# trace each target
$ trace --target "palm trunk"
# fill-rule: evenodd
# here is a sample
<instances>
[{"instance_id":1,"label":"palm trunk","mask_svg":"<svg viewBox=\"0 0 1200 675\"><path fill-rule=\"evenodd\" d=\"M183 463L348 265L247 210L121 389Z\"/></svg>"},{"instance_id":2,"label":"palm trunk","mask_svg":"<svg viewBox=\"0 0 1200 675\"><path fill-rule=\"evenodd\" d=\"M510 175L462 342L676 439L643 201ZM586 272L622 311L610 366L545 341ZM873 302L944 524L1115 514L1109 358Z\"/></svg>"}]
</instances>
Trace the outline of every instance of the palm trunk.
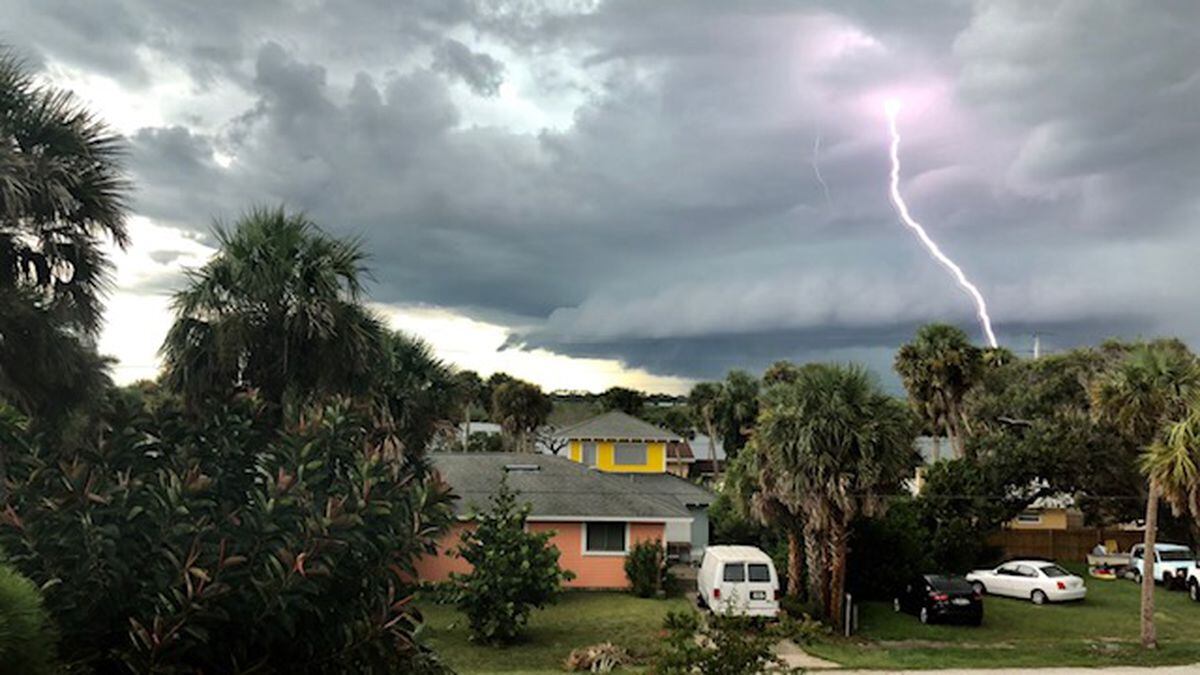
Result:
<instances>
[{"instance_id":1,"label":"palm trunk","mask_svg":"<svg viewBox=\"0 0 1200 675\"><path fill-rule=\"evenodd\" d=\"M816 606L823 617L828 616L828 573L826 549L814 532L806 528L804 539L805 553L807 562L808 600Z\"/></svg>"},{"instance_id":2,"label":"palm trunk","mask_svg":"<svg viewBox=\"0 0 1200 675\"><path fill-rule=\"evenodd\" d=\"M713 472L713 477L714 483L719 483L720 477L720 470L718 466L715 447L716 443L715 426L709 419L706 419L706 430L709 436L709 457Z\"/></svg>"},{"instance_id":3,"label":"palm trunk","mask_svg":"<svg viewBox=\"0 0 1200 675\"><path fill-rule=\"evenodd\" d=\"M838 523L835 527L834 535L831 540L832 558L829 593L830 597L830 609L829 618L839 626L844 620L843 614L844 608L845 582L847 562L847 529L842 523Z\"/></svg>"},{"instance_id":4,"label":"palm trunk","mask_svg":"<svg viewBox=\"0 0 1200 675\"><path fill-rule=\"evenodd\" d=\"M1158 507L1160 491L1157 481L1152 479L1150 483L1145 516L1144 557L1142 575L1140 624L1142 647L1149 649L1157 649L1156 629L1154 617L1155 605L1154 588L1155 584L1154 573L1155 547L1157 535Z\"/></svg>"},{"instance_id":5,"label":"palm trunk","mask_svg":"<svg viewBox=\"0 0 1200 675\"><path fill-rule=\"evenodd\" d=\"M788 533L788 548L787 571L788 584L787 595L796 598L800 597L804 582L802 574L803 570L802 555L803 555L802 536L793 526Z\"/></svg>"}]
</instances>

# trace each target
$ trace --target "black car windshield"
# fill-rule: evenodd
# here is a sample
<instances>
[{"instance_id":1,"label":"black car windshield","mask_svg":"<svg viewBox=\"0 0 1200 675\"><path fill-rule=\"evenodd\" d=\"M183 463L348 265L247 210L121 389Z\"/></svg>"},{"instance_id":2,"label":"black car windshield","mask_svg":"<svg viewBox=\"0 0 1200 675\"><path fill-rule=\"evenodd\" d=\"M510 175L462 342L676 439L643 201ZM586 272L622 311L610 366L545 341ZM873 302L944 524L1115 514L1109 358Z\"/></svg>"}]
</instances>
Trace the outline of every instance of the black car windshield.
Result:
<instances>
[{"instance_id":1,"label":"black car windshield","mask_svg":"<svg viewBox=\"0 0 1200 675\"><path fill-rule=\"evenodd\" d=\"M953 592L972 592L973 588L969 582L964 578L960 577L938 576L931 576L926 578L933 588L940 591Z\"/></svg>"},{"instance_id":2,"label":"black car windshield","mask_svg":"<svg viewBox=\"0 0 1200 675\"><path fill-rule=\"evenodd\" d=\"M1044 566L1040 568L1045 576L1050 577L1058 577L1071 576L1068 571L1057 565L1050 565L1048 566Z\"/></svg>"},{"instance_id":3,"label":"black car windshield","mask_svg":"<svg viewBox=\"0 0 1200 675\"><path fill-rule=\"evenodd\" d=\"M1193 553L1189 550L1163 550L1159 552L1159 558L1163 561L1189 561L1193 560Z\"/></svg>"}]
</instances>

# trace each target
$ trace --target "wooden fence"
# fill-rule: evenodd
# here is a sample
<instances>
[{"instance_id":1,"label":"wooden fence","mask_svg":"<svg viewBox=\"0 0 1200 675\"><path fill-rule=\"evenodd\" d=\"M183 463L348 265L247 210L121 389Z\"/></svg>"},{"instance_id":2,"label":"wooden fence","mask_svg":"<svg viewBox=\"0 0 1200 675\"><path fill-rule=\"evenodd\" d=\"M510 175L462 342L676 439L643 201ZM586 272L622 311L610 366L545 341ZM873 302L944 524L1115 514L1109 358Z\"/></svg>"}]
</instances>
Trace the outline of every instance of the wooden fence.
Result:
<instances>
[{"instance_id":1,"label":"wooden fence","mask_svg":"<svg viewBox=\"0 0 1200 675\"><path fill-rule=\"evenodd\" d=\"M1007 559L1023 557L1043 558L1065 562L1084 562L1088 553L1099 543L1115 540L1121 552L1127 552L1132 545L1143 541L1143 532L1102 528L1077 528L1066 530L1003 530L990 536L987 543L1003 550L1003 557Z\"/></svg>"}]
</instances>

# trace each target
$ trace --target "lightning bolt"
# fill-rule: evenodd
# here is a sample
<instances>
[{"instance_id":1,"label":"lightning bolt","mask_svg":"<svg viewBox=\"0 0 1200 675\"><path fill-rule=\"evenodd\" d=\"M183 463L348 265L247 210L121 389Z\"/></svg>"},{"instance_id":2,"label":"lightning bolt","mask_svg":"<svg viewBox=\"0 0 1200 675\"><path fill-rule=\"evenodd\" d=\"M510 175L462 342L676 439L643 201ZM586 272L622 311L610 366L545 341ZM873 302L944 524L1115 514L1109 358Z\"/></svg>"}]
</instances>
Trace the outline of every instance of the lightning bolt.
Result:
<instances>
[{"instance_id":1,"label":"lightning bolt","mask_svg":"<svg viewBox=\"0 0 1200 675\"><path fill-rule=\"evenodd\" d=\"M985 300L979 290L966 276L962 269L942 251L918 222L913 219L899 189L900 162L898 153L901 139L897 127L897 116L900 106L897 100L888 100L884 107L891 137L890 154L891 163L890 182L890 198L904 224L915 232L920 241L935 259L951 272L960 287L972 297L976 306L976 314L990 346L994 348L999 346L992 328Z\"/></svg>"},{"instance_id":2,"label":"lightning bolt","mask_svg":"<svg viewBox=\"0 0 1200 675\"><path fill-rule=\"evenodd\" d=\"M827 206L827 208L832 209L832 204L830 190L821 173L819 165L819 157L821 138L819 132L814 141L811 164L816 178L822 188Z\"/></svg>"}]
</instances>

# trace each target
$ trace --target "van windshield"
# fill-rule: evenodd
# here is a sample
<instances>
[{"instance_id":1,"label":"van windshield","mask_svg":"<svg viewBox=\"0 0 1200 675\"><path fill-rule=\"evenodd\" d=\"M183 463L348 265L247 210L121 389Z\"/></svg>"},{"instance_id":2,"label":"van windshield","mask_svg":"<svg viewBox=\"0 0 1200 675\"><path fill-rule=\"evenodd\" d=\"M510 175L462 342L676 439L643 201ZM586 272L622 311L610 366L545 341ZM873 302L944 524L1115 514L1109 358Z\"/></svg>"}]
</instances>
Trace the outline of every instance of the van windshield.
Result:
<instances>
[{"instance_id":1,"label":"van windshield","mask_svg":"<svg viewBox=\"0 0 1200 675\"><path fill-rule=\"evenodd\" d=\"M769 567L765 564L748 564L748 579L752 582L770 582L770 574Z\"/></svg>"}]
</instances>

